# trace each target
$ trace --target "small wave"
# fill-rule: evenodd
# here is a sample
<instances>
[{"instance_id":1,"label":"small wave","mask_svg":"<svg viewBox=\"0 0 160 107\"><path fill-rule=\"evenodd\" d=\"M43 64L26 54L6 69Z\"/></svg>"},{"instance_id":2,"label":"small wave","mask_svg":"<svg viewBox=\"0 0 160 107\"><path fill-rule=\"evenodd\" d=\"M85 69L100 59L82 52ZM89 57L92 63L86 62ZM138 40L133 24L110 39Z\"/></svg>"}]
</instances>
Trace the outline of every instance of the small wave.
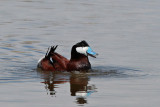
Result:
<instances>
[{"instance_id":1,"label":"small wave","mask_svg":"<svg viewBox=\"0 0 160 107\"><path fill-rule=\"evenodd\" d=\"M146 75L147 74L143 74L142 71L132 68L127 67L123 67L109 66L98 66L94 67L90 70L89 75L93 77L102 77L100 78L107 77L111 77L122 78L133 77L137 77Z\"/></svg>"}]
</instances>

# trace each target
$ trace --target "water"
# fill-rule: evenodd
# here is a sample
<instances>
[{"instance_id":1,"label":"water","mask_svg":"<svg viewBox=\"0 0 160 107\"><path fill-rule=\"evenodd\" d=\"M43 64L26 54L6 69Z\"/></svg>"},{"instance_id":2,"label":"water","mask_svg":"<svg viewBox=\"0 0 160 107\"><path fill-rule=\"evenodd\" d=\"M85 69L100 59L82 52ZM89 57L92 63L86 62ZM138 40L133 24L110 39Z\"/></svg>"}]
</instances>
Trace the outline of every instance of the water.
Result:
<instances>
[{"instance_id":1,"label":"water","mask_svg":"<svg viewBox=\"0 0 160 107\"><path fill-rule=\"evenodd\" d=\"M0 0L0 68L0 105L10 107L52 107L50 106L60 107L64 106L69 107L82 106L91 107L95 107L99 106L104 107L156 107L160 106L160 71L159 61L160 31L160 2L156 0L149 1L149 0L100 0L48 0ZM90 45L99 55L96 59L90 58L90 61L92 65L92 70L86 73L72 72L73 73L57 72L44 72L36 69L38 59L46 53L48 47L52 45L59 45L57 51L66 57L70 59L70 52L72 45L82 40L86 40Z\"/></svg>"}]
</instances>

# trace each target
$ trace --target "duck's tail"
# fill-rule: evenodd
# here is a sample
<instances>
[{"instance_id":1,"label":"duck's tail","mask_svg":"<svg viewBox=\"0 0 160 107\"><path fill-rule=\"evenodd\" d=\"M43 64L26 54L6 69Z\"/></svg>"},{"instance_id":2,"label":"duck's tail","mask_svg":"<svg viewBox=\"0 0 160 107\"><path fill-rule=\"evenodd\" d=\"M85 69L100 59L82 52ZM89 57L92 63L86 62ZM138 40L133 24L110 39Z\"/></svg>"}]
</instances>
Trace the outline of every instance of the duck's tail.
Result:
<instances>
[{"instance_id":1,"label":"duck's tail","mask_svg":"<svg viewBox=\"0 0 160 107\"><path fill-rule=\"evenodd\" d=\"M45 56L45 58L51 59L50 58L53 54L54 56L55 51L58 46L58 45L54 46L51 46L49 47Z\"/></svg>"}]
</instances>

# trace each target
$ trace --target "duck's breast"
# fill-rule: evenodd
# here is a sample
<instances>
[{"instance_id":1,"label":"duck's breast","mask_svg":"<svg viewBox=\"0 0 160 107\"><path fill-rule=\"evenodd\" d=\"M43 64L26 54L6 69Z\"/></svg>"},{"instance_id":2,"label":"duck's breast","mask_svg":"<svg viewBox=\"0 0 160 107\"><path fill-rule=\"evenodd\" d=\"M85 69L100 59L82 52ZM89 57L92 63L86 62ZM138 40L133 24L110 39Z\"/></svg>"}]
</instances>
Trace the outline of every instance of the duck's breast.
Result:
<instances>
[{"instance_id":1,"label":"duck's breast","mask_svg":"<svg viewBox=\"0 0 160 107\"><path fill-rule=\"evenodd\" d=\"M79 70L77 71L83 70L87 70L91 68L91 65L89 61L87 60L88 61L84 60L70 60L70 61L67 66L67 70L70 71Z\"/></svg>"}]
</instances>

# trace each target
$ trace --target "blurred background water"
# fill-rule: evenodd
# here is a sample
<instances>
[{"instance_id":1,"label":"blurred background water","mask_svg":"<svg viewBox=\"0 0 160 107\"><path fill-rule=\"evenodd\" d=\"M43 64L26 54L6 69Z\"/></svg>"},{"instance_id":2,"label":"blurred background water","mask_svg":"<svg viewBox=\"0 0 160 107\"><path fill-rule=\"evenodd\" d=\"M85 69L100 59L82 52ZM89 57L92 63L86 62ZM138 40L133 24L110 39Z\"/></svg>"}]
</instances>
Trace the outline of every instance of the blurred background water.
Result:
<instances>
[{"instance_id":1,"label":"blurred background water","mask_svg":"<svg viewBox=\"0 0 160 107\"><path fill-rule=\"evenodd\" d=\"M52 107L50 106L60 107L64 106L69 107L81 106L92 107L96 106L107 107L158 107L160 104L160 71L160 60L160 49L160 29L160 1L156 0L85 0L0 0L0 68L0 105L10 107ZM90 58L90 61L92 65L92 71L85 73L76 72L72 73L56 72L49 72L37 71L36 66L40 57L44 56L49 46L54 45L59 45L57 52L70 59L70 50L73 45L82 40L86 40L90 45L99 55L96 59Z\"/></svg>"}]
</instances>

